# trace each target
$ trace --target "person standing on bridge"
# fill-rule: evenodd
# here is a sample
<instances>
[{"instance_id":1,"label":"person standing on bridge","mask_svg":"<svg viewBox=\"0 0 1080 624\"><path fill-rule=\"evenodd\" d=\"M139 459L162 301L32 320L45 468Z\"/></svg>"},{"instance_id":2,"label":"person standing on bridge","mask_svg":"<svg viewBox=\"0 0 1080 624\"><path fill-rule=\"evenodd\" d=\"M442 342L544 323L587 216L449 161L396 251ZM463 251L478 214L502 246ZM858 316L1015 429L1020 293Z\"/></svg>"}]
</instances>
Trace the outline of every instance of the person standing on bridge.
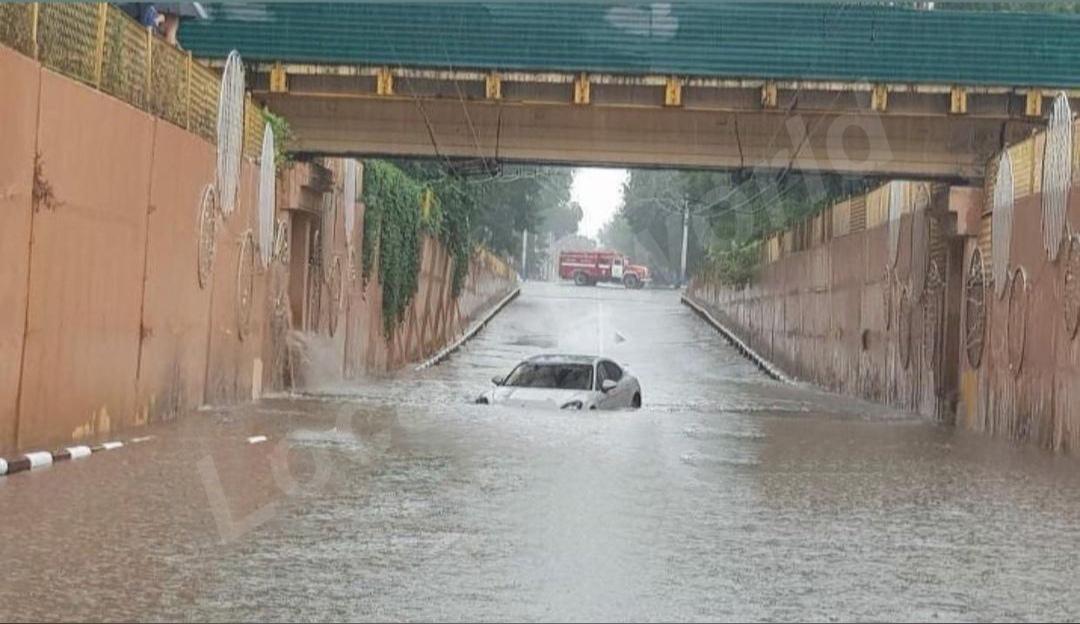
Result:
<instances>
[{"instance_id":1,"label":"person standing on bridge","mask_svg":"<svg viewBox=\"0 0 1080 624\"><path fill-rule=\"evenodd\" d=\"M145 27L154 29L160 33L169 44L179 47L177 36L181 20L186 19L205 19L207 15L205 10L200 3L123 3L121 8Z\"/></svg>"},{"instance_id":2,"label":"person standing on bridge","mask_svg":"<svg viewBox=\"0 0 1080 624\"><path fill-rule=\"evenodd\" d=\"M165 18L157 9L154 4L148 3L125 3L119 5L122 10L137 21L144 27L157 29L161 27L164 22Z\"/></svg>"},{"instance_id":3,"label":"person standing on bridge","mask_svg":"<svg viewBox=\"0 0 1080 624\"><path fill-rule=\"evenodd\" d=\"M158 10L164 17L162 28L163 35L167 42L175 46L179 47L177 36L181 20L186 19L206 19L207 14L201 3L195 2L188 3L160 3L156 5Z\"/></svg>"}]
</instances>

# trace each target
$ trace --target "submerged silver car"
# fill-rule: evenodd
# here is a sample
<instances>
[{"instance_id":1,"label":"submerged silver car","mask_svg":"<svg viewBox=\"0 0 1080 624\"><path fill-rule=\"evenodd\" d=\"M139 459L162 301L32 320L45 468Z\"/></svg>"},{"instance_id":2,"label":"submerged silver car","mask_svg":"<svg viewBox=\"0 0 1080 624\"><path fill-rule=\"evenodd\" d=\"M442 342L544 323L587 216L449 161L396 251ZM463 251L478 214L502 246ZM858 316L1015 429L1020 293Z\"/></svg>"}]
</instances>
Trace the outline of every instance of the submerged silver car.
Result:
<instances>
[{"instance_id":1,"label":"submerged silver car","mask_svg":"<svg viewBox=\"0 0 1080 624\"><path fill-rule=\"evenodd\" d=\"M477 404L496 404L526 407L578 410L636 408L642 405L642 393L638 379L612 360L598 356L549 354L535 356L522 361L505 377L497 376L491 380L497 387L476 398Z\"/></svg>"}]
</instances>

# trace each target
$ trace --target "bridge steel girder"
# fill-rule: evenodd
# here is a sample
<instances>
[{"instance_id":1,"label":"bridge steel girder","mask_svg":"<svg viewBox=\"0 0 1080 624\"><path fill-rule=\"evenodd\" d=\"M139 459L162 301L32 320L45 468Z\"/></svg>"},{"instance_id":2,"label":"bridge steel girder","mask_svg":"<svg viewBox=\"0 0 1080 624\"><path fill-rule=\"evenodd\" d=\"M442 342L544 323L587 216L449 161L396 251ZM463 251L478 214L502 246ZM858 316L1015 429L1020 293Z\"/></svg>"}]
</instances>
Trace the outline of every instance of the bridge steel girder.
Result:
<instances>
[{"instance_id":1,"label":"bridge steel girder","mask_svg":"<svg viewBox=\"0 0 1080 624\"><path fill-rule=\"evenodd\" d=\"M864 83L767 82L763 80L683 80L679 106L664 96L672 77L501 73L499 98L490 98L490 72L395 69L393 93L379 92L377 78L386 68L291 66L288 93L269 89L269 65L251 78L255 96L291 122L295 151L331 155L466 158L586 165L791 169L875 176L964 181L980 181L987 160L1003 146L1022 139L1045 124L1042 118L1025 115L1026 90L984 88L965 92L967 113L957 114L953 87L936 85L875 85ZM574 93L587 78L590 91L589 104L574 104ZM763 106L763 89L776 89L775 106Z\"/></svg>"}]
</instances>

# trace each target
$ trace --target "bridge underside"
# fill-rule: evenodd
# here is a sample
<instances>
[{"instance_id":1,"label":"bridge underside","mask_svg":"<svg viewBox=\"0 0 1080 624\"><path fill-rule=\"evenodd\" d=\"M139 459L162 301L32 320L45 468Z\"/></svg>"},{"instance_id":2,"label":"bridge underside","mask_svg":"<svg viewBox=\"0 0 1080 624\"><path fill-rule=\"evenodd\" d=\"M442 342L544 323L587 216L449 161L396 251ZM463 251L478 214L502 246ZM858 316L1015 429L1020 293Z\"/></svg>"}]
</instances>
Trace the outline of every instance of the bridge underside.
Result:
<instances>
[{"instance_id":1,"label":"bridge underside","mask_svg":"<svg viewBox=\"0 0 1080 624\"><path fill-rule=\"evenodd\" d=\"M295 135L295 151L324 154L459 158L575 164L717 168L778 168L895 177L974 181L981 179L986 161L1004 145L1021 139L1043 124L1042 94L1004 88L959 89L934 85L875 85L860 83L687 79L522 72L501 75L483 72L262 64L249 79L257 99L288 119Z\"/></svg>"}]
</instances>

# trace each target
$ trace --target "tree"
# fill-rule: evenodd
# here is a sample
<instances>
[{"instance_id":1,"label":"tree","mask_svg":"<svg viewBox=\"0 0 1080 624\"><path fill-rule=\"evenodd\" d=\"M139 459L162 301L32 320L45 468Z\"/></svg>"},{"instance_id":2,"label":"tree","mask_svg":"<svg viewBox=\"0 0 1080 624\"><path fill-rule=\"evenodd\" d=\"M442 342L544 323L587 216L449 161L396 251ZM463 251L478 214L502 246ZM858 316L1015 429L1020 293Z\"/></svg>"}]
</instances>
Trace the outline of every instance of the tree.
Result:
<instances>
[{"instance_id":1,"label":"tree","mask_svg":"<svg viewBox=\"0 0 1080 624\"><path fill-rule=\"evenodd\" d=\"M557 239L577 232L579 224L583 217L583 211L579 203L572 201L564 203L553 203L548 205L544 212L543 229L551 233Z\"/></svg>"},{"instance_id":2,"label":"tree","mask_svg":"<svg viewBox=\"0 0 1080 624\"><path fill-rule=\"evenodd\" d=\"M739 266L732 274L747 275L746 258L757 250L753 244L768 235L844 197L864 190L877 181L834 174L803 173L791 170L735 171L635 170L630 173L623 189L623 204L606 234L612 245L624 253L647 257L651 267L660 274L677 275L681 262L683 215L687 210L690 214L687 262L687 272L692 275L703 266L723 258ZM633 234L627 240L627 229Z\"/></svg>"},{"instance_id":3,"label":"tree","mask_svg":"<svg viewBox=\"0 0 1080 624\"><path fill-rule=\"evenodd\" d=\"M433 187L441 198L452 197L467 208L458 212L468 215L470 238L498 254L515 258L520 261L523 231L529 231L528 244L529 267L534 270L546 259L548 232L556 238L576 231L583 214L580 206L570 201L570 188L573 178L572 169L559 167L521 166L492 175L455 173L448 163L435 160L395 160L395 164L413 178Z\"/></svg>"}]
</instances>

